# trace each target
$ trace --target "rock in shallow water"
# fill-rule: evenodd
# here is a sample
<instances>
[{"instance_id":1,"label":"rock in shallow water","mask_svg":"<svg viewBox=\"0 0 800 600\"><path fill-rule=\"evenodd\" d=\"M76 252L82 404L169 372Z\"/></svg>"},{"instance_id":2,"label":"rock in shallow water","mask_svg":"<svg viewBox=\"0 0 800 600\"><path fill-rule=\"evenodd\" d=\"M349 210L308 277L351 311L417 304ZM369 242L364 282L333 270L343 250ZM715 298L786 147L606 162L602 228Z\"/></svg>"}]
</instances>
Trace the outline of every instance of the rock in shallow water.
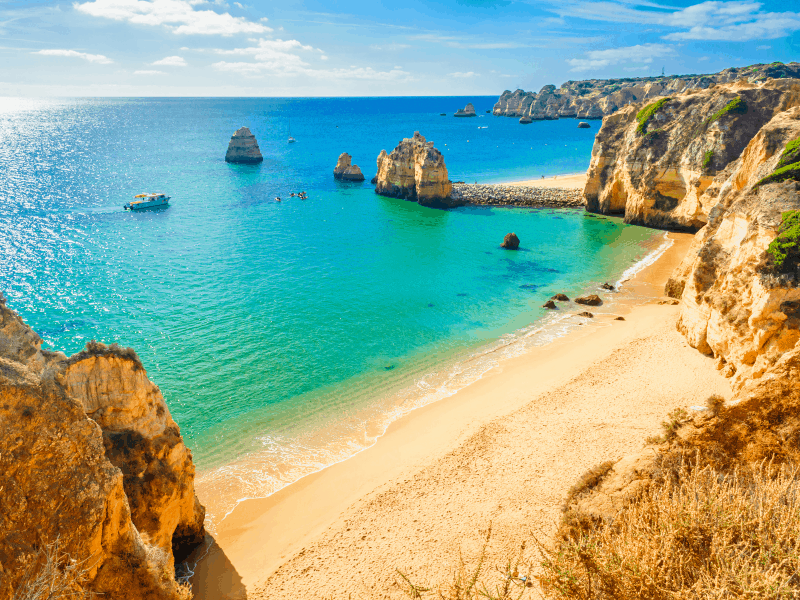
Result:
<instances>
[{"instance_id":1,"label":"rock in shallow water","mask_svg":"<svg viewBox=\"0 0 800 600\"><path fill-rule=\"evenodd\" d=\"M552 300L548 300L542 307L542 308L551 309L557 309L557 307L554 301Z\"/></svg>"},{"instance_id":2,"label":"rock in shallow water","mask_svg":"<svg viewBox=\"0 0 800 600\"><path fill-rule=\"evenodd\" d=\"M598 306L602 304L602 301L600 297L594 294L593 294L582 297L576 298L575 302L583 305Z\"/></svg>"},{"instance_id":3,"label":"rock in shallow water","mask_svg":"<svg viewBox=\"0 0 800 600\"><path fill-rule=\"evenodd\" d=\"M502 249L503 248L514 250L518 249L520 241L514 232L507 234L506 235L501 245Z\"/></svg>"},{"instance_id":4,"label":"rock in shallow water","mask_svg":"<svg viewBox=\"0 0 800 600\"><path fill-rule=\"evenodd\" d=\"M562 301L569 301L569 300L568 296L562 293L558 293L553 296L552 296L551 300Z\"/></svg>"},{"instance_id":5,"label":"rock in shallow water","mask_svg":"<svg viewBox=\"0 0 800 600\"><path fill-rule=\"evenodd\" d=\"M259 163L263 161L263 157L261 153L255 137L247 127L241 127L232 135L225 158L226 162L236 163L251 164Z\"/></svg>"},{"instance_id":6,"label":"rock in shallow water","mask_svg":"<svg viewBox=\"0 0 800 600\"><path fill-rule=\"evenodd\" d=\"M342 153L339 157L333 172L334 178L338 180L349 181L364 181L365 179L359 167L351 164L352 157L347 153Z\"/></svg>"}]
</instances>

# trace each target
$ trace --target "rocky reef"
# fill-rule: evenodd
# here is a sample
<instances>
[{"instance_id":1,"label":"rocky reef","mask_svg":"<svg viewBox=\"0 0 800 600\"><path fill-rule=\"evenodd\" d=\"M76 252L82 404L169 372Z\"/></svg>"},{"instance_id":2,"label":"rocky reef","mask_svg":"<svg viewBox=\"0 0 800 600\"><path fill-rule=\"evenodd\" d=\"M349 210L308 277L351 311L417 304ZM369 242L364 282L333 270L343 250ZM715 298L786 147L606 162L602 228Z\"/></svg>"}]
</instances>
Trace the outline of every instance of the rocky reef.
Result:
<instances>
[{"instance_id":1,"label":"rocky reef","mask_svg":"<svg viewBox=\"0 0 800 600\"><path fill-rule=\"evenodd\" d=\"M434 146L433 142L428 142L419 132L415 132L413 138L404 138L390 154L383 149L377 159L376 193L381 195L417 201L421 205L440 208L448 208L462 205L464 201L451 197L452 187L442 154Z\"/></svg>"},{"instance_id":2,"label":"rocky reef","mask_svg":"<svg viewBox=\"0 0 800 600\"><path fill-rule=\"evenodd\" d=\"M338 180L349 181L364 181L365 179L359 167L351 164L352 156L346 153L342 153L339 157L333 172L334 178Z\"/></svg>"},{"instance_id":3,"label":"rocky reef","mask_svg":"<svg viewBox=\"0 0 800 600\"><path fill-rule=\"evenodd\" d=\"M452 184L451 198L464 204L475 205L510 206L538 207L583 208L584 204L582 190L562 188L550 188L514 185L490 184L471 184L456 182Z\"/></svg>"},{"instance_id":4,"label":"rocky reef","mask_svg":"<svg viewBox=\"0 0 800 600\"><path fill-rule=\"evenodd\" d=\"M761 129L777 115L800 103L800 82L795 79L775 79L760 83L738 82L690 91L627 107L606 118L595 140L584 194L588 211L606 214L622 214L628 223L693 232L697 231L708 222L710 212L730 191L725 182L741 180L730 176L740 168L736 162ZM758 157L765 161L765 148Z\"/></svg>"},{"instance_id":5,"label":"rocky reef","mask_svg":"<svg viewBox=\"0 0 800 600\"><path fill-rule=\"evenodd\" d=\"M499 116L520 117L520 123L529 123L533 120L568 118L597 119L610 115L627 105L669 95L678 94L694 89L706 89L712 85L728 83L742 79L752 83L762 82L770 78L800 78L800 63L793 62L788 64L778 63L753 65L746 67L726 69L716 74L598 80L568 81L559 88L553 85L544 86L539 93L505 90L493 108L493 114Z\"/></svg>"},{"instance_id":6,"label":"rocky reef","mask_svg":"<svg viewBox=\"0 0 800 600\"><path fill-rule=\"evenodd\" d=\"M231 137L225 158L226 162L249 164L255 164L263 161L263 157L261 153L255 137L247 127L241 127Z\"/></svg>"},{"instance_id":7,"label":"rocky reef","mask_svg":"<svg viewBox=\"0 0 800 600\"><path fill-rule=\"evenodd\" d=\"M458 109L456 113L454 113L454 117L476 117L477 115L473 103L469 103L462 109Z\"/></svg>"},{"instance_id":8,"label":"rocky reef","mask_svg":"<svg viewBox=\"0 0 800 600\"><path fill-rule=\"evenodd\" d=\"M70 357L41 349L42 340L0 299L0 490L0 598L11 598L37 575L48 574L67 588L115 598L175 599L188 597L189 591L175 582L174 565L204 538L204 510L194 494L194 465L159 390L149 379L134 350L90 342L84 351ZM48 567L46 557L56 558Z\"/></svg>"}]
</instances>

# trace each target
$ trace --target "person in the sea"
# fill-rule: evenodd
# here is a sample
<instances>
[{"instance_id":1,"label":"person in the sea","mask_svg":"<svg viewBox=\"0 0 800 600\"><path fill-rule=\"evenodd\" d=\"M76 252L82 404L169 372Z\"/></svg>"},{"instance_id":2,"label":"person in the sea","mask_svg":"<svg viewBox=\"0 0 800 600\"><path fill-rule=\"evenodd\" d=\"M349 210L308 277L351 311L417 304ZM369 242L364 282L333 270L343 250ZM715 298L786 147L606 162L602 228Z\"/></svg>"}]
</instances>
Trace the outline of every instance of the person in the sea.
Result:
<instances>
[{"instance_id":1,"label":"person in the sea","mask_svg":"<svg viewBox=\"0 0 800 600\"><path fill-rule=\"evenodd\" d=\"M275 200L277 202L281 202L281 198L280 197L276 197Z\"/></svg>"}]
</instances>

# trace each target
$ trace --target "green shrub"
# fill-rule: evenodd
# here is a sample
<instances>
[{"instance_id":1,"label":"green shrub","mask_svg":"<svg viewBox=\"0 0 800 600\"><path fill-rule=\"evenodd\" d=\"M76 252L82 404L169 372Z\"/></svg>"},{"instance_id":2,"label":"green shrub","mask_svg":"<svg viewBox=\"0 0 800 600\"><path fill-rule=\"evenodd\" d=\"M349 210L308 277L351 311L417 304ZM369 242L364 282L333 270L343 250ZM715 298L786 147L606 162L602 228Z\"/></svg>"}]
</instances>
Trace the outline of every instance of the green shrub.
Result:
<instances>
[{"instance_id":1,"label":"green shrub","mask_svg":"<svg viewBox=\"0 0 800 600\"><path fill-rule=\"evenodd\" d=\"M729 113L736 114L743 114L747 112L747 106L743 99L738 96L726 104L727 105L708 118L703 124L707 127L724 116Z\"/></svg>"},{"instance_id":2,"label":"green shrub","mask_svg":"<svg viewBox=\"0 0 800 600\"><path fill-rule=\"evenodd\" d=\"M770 244L766 251L770 262L778 273L786 273L793 272L800 264L800 210L783 212L782 221L777 237Z\"/></svg>"},{"instance_id":3,"label":"green shrub","mask_svg":"<svg viewBox=\"0 0 800 600\"><path fill-rule=\"evenodd\" d=\"M800 162L795 162L784 167L776 169L773 173L761 179L755 184L754 189L756 189L762 185L790 180L800 181Z\"/></svg>"},{"instance_id":4,"label":"green shrub","mask_svg":"<svg viewBox=\"0 0 800 600\"><path fill-rule=\"evenodd\" d=\"M642 134L646 133L647 124L657 111L661 109L665 104L671 100L671 98L663 98L646 106L636 114L636 119L639 124L636 129L637 133Z\"/></svg>"},{"instance_id":5,"label":"green shrub","mask_svg":"<svg viewBox=\"0 0 800 600\"><path fill-rule=\"evenodd\" d=\"M704 171L708 171L711 166L713 159L714 153L713 149L705 152L703 158L702 167Z\"/></svg>"},{"instance_id":6,"label":"green shrub","mask_svg":"<svg viewBox=\"0 0 800 600\"><path fill-rule=\"evenodd\" d=\"M800 161L800 138L790 141L786 146L777 165L778 168L784 167Z\"/></svg>"}]
</instances>

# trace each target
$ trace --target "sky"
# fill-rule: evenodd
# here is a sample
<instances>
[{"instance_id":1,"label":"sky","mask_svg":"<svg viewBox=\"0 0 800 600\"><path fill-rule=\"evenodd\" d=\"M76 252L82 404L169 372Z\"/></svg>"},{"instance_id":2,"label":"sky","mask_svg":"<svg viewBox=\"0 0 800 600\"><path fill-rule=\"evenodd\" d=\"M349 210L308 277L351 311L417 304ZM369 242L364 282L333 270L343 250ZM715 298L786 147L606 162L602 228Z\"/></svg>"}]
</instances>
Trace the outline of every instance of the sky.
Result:
<instances>
[{"instance_id":1,"label":"sky","mask_svg":"<svg viewBox=\"0 0 800 600\"><path fill-rule=\"evenodd\" d=\"M544 85L582 79L644 76L665 74L712 73L731 66L800 59L800 11L799 1L686 1L658 2L627 0L590 1L578 0L369 0L342 2L310 0L80 0L61 2L46 0L0 0L0 96L341 96L498 95L505 89L539 90Z\"/></svg>"}]
</instances>

